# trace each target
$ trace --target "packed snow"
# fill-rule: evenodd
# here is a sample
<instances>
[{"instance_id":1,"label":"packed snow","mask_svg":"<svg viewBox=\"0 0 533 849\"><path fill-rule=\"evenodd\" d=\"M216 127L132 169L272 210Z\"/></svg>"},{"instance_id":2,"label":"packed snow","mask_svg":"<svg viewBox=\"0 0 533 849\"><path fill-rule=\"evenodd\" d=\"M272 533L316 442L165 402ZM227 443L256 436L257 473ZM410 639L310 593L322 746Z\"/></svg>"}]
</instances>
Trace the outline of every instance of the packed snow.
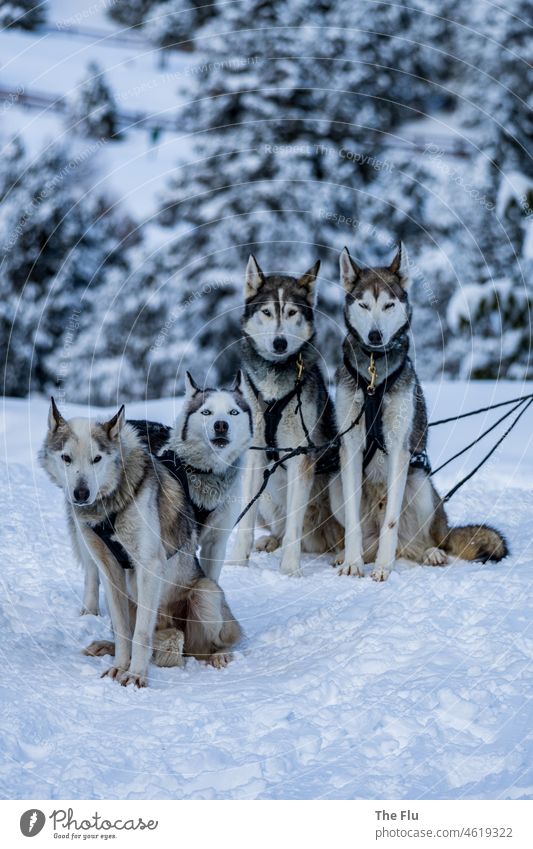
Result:
<instances>
[{"instance_id":1,"label":"packed snow","mask_svg":"<svg viewBox=\"0 0 533 849\"><path fill-rule=\"evenodd\" d=\"M110 636L109 617L79 616L83 577L70 551L61 496L34 461L46 424L46 399L3 401L1 486L3 555L1 610L4 683L1 692L2 753L0 793L3 798L240 798L531 798L533 792L531 725L531 591L533 523L531 413L527 414L482 472L455 496L448 510L454 522L488 521L504 531L512 554L500 564L451 563L446 569L400 563L385 584L335 575L327 557L304 557L304 577L295 580L278 574L279 554L255 554L249 568L225 568L220 580L247 636L227 670L216 670L189 658L183 669L151 668L150 687L139 692L99 677L108 661L80 655L89 641ZM430 384L426 388L432 420L532 391L531 383ZM496 412L432 430L431 457L435 467L496 418ZM171 399L128 406L128 414L171 422L181 402ZM442 492L484 455L482 447L439 474L438 484ZM67 414L88 411L70 406Z\"/></svg>"}]
</instances>

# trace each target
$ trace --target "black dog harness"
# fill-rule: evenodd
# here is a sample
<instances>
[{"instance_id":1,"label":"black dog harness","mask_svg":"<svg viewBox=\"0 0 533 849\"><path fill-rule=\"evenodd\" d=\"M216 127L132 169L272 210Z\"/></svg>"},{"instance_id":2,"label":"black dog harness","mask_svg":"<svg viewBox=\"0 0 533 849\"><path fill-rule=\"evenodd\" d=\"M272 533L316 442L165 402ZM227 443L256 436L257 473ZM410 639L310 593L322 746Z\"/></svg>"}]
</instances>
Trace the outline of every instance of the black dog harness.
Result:
<instances>
[{"instance_id":1,"label":"black dog harness","mask_svg":"<svg viewBox=\"0 0 533 849\"><path fill-rule=\"evenodd\" d=\"M212 473L185 464L181 458L173 451L169 449L161 454L158 453L170 436L171 428L165 425L155 422L139 420L129 420L129 424L135 428L142 441L146 444L150 455L160 462L182 486L187 501L191 508L198 528L203 525L214 510L198 507L195 503L191 495L187 473L200 474Z\"/></svg>"},{"instance_id":2,"label":"black dog harness","mask_svg":"<svg viewBox=\"0 0 533 849\"><path fill-rule=\"evenodd\" d=\"M187 472L206 474L206 471L188 466L184 464L182 459L172 450L167 450L156 458L171 474L182 486L186 499L190 506L193 512L194 518L198 528L202 527L206 522L209 517L214 511L214 509L204 508L198 507L193 500L190 491Z\"/></svg>"},{"instance_id":3,"label":"black dog harness","mask_svg":"<svg viewBox=\"0 0 533 849\"><path fill-rule=\"evenodd\" d=\"M90 527L98 537L99 537L109 550L122 568L127 569L134 568L126 551L120 542L114 538L117 513L112 513L104 520L98 524Z\"/></svg>"},{"instance_id":4,"label":"black dog harness","mask_svg":"<svg viewBox=\"0 0 533 849\"><path fill-rule=\"evenodd\" d=\"M407 355L396 370L387 376L384 381L374 387L372 379L370 383L360 375L345 354L343 361L345 367L354 381L357 388L362 389L364 396L363 406L365 419L366 441L363 456L363 471L367 468L378 449L387 454L383 434L382 406L385 394L389 391L396 382L403 371L408 360ZM410 466L414 468L421 468L429 472L431 469L427 453L424 451L411 454ZM374 367L372 358L369 372L371 372Z\"/></svg>"},{"instance_id":5,"label":"black dog harness","mask_svg":"<svg viewBox=\"0 0 533 849\"><path fill-rule=\"evenodd\" d=\"M288 405L297 395L301 391L302 381L297 379L294 386L286 395L279 399L268 402L263 412L263 416L265 424L265 444L267 448L266 454L267 460L277 462L279 459L276 436L278 427L284 411ZM261 402L260 391L253 382L249 374L247 374L248 381L257 400Z\"/></svg>"},{"instance_id":6,"label":"black dog harness","mask_svg":"<svg viewBox=\"0 0 533 849\"><path fill-rule=\"evenodd\" d=\"M261 397L260 391L253 381L249 373L247 373L247 378L258 402L266 404L263 413L265 425L265 454L268 461L278 463L280 458L277 442L277 430L284 411L290 402L296 397L295 413L300 412L301 422L310 450L315 448L303 419L301 403L301 392L305 381L303 360L300 355L296 361L296 377L294 386L284 397L266 403ZM316 474L337 472L340 468L339 461L339 446L332 441L328 448L320 453L316 460ZM334 432L334 416L330 399L326 388L327 401L322 418L327 430ZM282 462L281 468L286 468Z\"/></svg>"}]
</instances>

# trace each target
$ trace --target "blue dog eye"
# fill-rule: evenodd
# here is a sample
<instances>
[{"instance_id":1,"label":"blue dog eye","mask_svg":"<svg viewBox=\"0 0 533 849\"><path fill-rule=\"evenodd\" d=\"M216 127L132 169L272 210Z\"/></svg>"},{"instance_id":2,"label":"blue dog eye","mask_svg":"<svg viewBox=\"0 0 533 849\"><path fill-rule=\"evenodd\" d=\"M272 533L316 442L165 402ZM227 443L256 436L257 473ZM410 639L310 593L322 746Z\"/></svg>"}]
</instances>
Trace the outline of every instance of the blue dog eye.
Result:
<instances>
[{"instance_id":1,"label":"blue dog eye","mask_svg":"<svg viewBox=\"0 0 533 849\"><path fill-rule=\"evenodd\" d=\"M207 416L211 415L211 411L207 409L205 409L201 411L201 413L202 415Z\"/></svg>"},{"instance_id":2,"label":"blue dog eye","mask_svg":"<svg viewBox=\"0 0 533 849\"><path fill-rule=\"evenodd\" d=\"M239 415L239 411L235 409L231 409L233 410L230 410L229 414L233 416Z\"/></svg>"}]
</instances>

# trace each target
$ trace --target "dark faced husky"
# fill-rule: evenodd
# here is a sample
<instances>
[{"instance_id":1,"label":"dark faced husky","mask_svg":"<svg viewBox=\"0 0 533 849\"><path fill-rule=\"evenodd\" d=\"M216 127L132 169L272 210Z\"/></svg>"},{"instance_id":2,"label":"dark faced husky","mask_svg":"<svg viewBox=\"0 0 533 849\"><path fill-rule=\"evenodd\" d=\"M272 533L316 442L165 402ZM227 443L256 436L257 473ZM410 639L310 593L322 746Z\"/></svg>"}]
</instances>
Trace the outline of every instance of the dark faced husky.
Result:
<instances>
[{"instance_id":1,"label":"dark faced husky","mask_svg":"<svg viewBox=\"0 0 533 849\"><path fill-rule=\"evenodd\" d=\"M345 314L347 333L343 348L343 363L338 371L336 403L339 431L343 431L359 418L359 422L344 435L341 446L341 488L338 476L331 483L331 500L336 518L345 526L345 551L340 573L363 575L363 562L376 562L372 576L377 581L385 580L398 556L433 565L444 565L449 554L468 560L499 560L507 555L507 547L500 533L484 525L450 528L443 505L432 483L426 451L427 437L427 414L423 393L408 353L411 310L408 297L409 266L405 249L402 245L389 267L360 269L344 248L340 260L341 278L346 291Z\"/></svg>"},{"instance_id":2,"label":"dark faced husky","mask_svg":"<svg viewBox=\"0 0 533 849\"><path fill-rule=\"evenodd\" d=\"M267 447L267 452L249 450L244 478L243 504L248 504L260 487L265 466L278 460L280 448L306 445L308 436L318 446L331 438L335 426L333 409L318 362L318 352L314 344L314 315L315 291L319 262L299 278L283 275L265 275L252 255L247 266L245 284L245 306L243 318L242 366L253 412L254 444ZM272 551L282 542L281 570L288 575L299 575L301 549L322 552L335 546L341 531L329 514L326 480L320 485L315 479L315 454L294 456L277 468L259 502L260 515L272 533L258 542L259 549ZM257 510L257 503L246 514L240 522L232 558L233 562L247 564L252 547Z\"/></svg>"},{"instance_id":3,"label":"dark faced husky","mask_svg":"<svg viewBox=\"0 0 533 849\"><path fill-rule=\"evenodd\" d=\"M227 540L239 513L241 497L241 472L243 459L252 437L252 418L251 411L242 390L242 379L240 371L234 384L229 390L200 388L188 372L185 383L186 392L184 406L162 452L169 452L182 463L187 475L188 486L200 544L200 563L205 575L217 581L225 558Z\"/></svg>"},{"instance_id":4,"label":"dark faced husky","mask_svg":"<svg viewBox=\"0 0 533 849\"><path fill-rule=\"evenodd\" d=\"M228 657L225 653L240 637L240 628L231 613L219 585L204 576L196 557L196 533L194 517L180 481L148 452L134 426L125 422L124 407L106 423L98 423L82 418L64 420L52 399L48 422L48 431L40 456L41 464L55 483L63 489L72 539L77 556L90 572L95 563L103 581L115 638L115 663L106 673L124 684L146 685L155 631L183 630L184 652L217 665L226 664ZM134 629L130 621L131 609L134 614Z\"/></svg>"}]
</instances>

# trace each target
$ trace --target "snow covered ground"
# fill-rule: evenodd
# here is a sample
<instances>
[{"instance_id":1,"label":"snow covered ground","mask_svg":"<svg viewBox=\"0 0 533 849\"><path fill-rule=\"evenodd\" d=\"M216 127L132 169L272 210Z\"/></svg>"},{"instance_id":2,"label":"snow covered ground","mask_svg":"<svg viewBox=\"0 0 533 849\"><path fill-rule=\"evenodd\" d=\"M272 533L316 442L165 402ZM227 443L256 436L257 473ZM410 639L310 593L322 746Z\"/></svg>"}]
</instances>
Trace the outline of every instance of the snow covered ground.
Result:
<instances>
[{"instance_id":1,"label":"snow covered ground","mask_svg":"<svg viewBox=\"0 0 533 849\"><path fill-rule=\"evenodd\" d=\"M503 529L513 552L504 563L491 565L455 563L444 569L399 564L387 583L378 586L369 579L338 578L326 558L305 558L303 579L290 579L278 574L279 555L256 554L249 569L228 568L221 577L232 607L246 630L247 640L228 669L218 671L189 659L184 669L151 669L151 687L142 691L127 690L99 676L107 661L83 657L79 650L91 640L109 635L109 618L79 617L82 578L69 549L60 492L50 484L34 460L45 428L47 401L38 399L3 401L0 484L2 562L0 603L2 660L0 797L7 798L532 798L533 792L531 724L531 591L533 562L532 412L527 415L482 473L456 496L449 509L454 521L488 521ZM515 383L434 384L427 387L431 418L439 418L533 390ZM435 466L497 417L495 413L432 432L431 455ZM169 400L129 406L128 414L172 421L178 402ZM438 482L442 490L472 466L477 453L447 469Z\"/></svg>"}]
</instances>

